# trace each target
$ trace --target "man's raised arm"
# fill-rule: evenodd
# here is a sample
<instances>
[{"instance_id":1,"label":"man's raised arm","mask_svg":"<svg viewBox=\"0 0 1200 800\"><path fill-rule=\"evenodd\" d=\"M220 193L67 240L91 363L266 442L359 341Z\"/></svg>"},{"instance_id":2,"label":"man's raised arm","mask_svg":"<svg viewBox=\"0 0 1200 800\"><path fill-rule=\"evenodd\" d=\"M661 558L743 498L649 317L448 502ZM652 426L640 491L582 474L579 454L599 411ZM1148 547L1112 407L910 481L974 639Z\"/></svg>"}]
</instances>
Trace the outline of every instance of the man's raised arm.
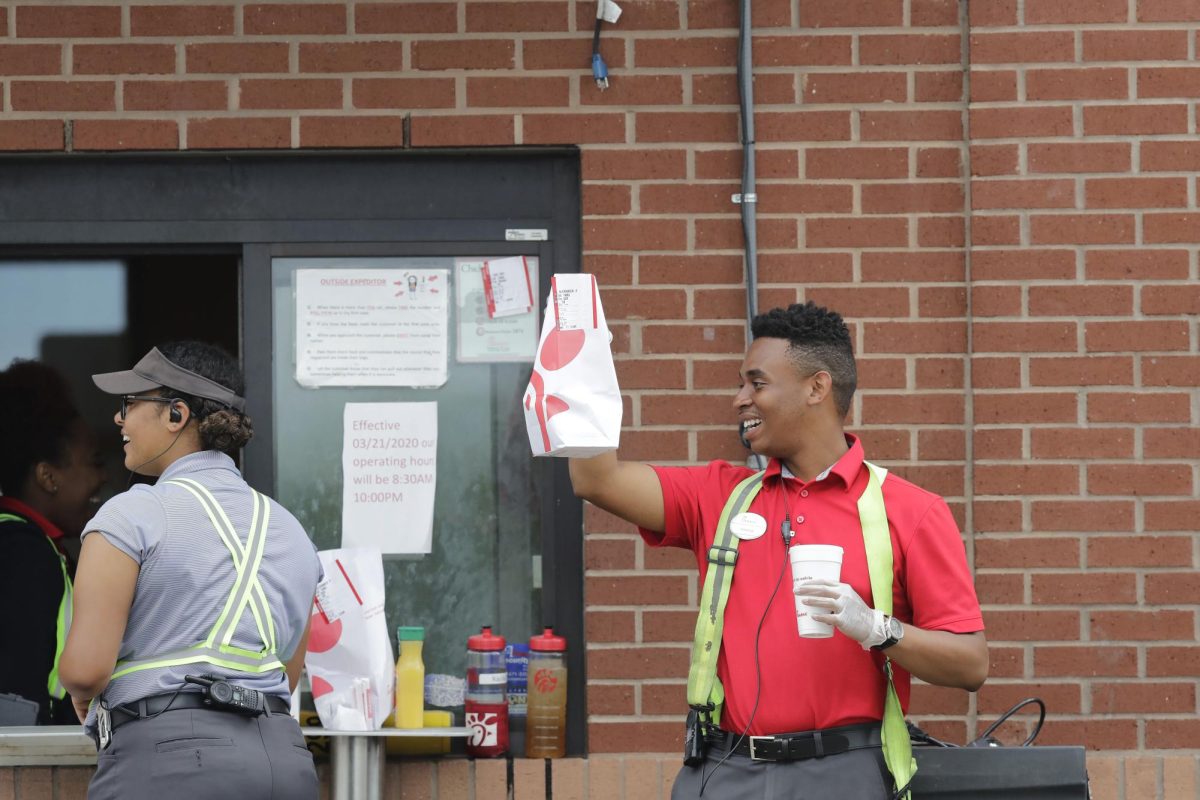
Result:
<instances>
[{"instance_id":1,"label":"man's raised arm","mask_svg":"<svg viewBox=\"0 0 1200 800\"><path fill-rule=\"evenodd\" d=\"M619 461L613 451L585 459L569 458L569 469L575 495L631 523L655 532L663 532L665 526L663 494L658 477L652 468L643 463Z\"/></svg>"}]
</instances>

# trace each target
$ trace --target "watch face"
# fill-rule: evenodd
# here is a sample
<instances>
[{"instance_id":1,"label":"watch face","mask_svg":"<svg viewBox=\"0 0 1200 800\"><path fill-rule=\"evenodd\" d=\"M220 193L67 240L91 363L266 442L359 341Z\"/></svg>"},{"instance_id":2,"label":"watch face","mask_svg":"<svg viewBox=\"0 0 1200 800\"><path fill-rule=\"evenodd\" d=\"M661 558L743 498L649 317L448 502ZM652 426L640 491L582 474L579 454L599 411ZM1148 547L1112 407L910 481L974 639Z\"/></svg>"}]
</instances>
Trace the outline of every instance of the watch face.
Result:
<instances>
[{"instance_id":1,"label":"watch face","mask_svg":"<svg viewBox=\"0 0 1200 800\"><path fill-rule=\"evenodd\" d=\"M889 618L888 630L889 637L895 641L903 637L903 628L899 620L893 617Z\"/></svg>"}]
</instances>

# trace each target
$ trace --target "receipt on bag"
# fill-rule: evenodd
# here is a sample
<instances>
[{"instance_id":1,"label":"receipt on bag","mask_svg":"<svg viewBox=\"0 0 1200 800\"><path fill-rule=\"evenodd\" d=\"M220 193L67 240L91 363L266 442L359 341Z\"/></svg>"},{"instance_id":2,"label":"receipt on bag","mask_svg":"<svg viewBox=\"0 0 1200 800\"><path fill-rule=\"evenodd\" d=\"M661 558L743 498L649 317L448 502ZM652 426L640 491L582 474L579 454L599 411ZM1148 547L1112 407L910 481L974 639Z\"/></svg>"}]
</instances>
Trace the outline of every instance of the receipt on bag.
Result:
<instances>
[{"instance_id":1,"label":"receipt on bag","mask_svg":"<svg viewBox=\"0 0 1200 800\"><path fill-rule=\"evenodd\" d=\"M559 330L578 330L588 327L594 328L598 326L596 311L595 283L591 274L555 274L552 279L552 286L556 325Z\"/></svg>"}]
</instances>

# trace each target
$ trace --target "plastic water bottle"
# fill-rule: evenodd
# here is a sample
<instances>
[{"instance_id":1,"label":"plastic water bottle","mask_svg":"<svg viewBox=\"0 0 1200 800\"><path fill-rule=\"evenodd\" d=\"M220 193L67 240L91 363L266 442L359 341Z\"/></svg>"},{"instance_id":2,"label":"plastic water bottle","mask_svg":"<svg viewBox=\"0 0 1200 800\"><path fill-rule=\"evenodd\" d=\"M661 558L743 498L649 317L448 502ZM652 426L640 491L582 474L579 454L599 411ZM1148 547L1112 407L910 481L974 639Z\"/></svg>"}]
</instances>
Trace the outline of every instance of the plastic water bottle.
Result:
<instances>
[{"instance_id":1,"label":"plastic water bottle","mask_svg":"<svg viewBox=\"0 0 1200 800\"><path fill-rule=\"evenodd\" d=\"M493 634L490 626L483 626L480 634L468 637L467 666L467 693L465 703L465 724L473 732L466 745L467 755L477 757L495 757L507 752L509 744L508 709L506 693L507 675L504 637Z\"/></svg>"},{"instance_id":2,"label":"plastic water bottle","mask_svg":"<svg viewBox=\"0 0 1200 800\"><path fill-rule=\"evenodd\" d=\"M552 627L546 627L542 635L532 637L529 646L526 754L527 758L557 758L565 755L567 683L566 640L554 634Z\"/></svg>"}]
</instances>

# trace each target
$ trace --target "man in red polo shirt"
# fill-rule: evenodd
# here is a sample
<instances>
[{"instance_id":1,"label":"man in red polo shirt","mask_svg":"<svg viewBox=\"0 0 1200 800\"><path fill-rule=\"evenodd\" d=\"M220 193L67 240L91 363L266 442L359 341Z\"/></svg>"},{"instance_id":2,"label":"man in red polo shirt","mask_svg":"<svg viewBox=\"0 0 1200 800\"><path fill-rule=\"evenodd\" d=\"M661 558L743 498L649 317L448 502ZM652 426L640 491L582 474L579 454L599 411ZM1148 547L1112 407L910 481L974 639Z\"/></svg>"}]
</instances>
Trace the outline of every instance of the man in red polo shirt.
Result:
<instances>
[{"instance_id":1,"label":"man in red polo shirt","mask_svg":"<svg viewBox=\"0 0 1200 800\"><path fill-rule=\"evenodd\" d=\"M748 510L762 522L743 528L716 670L726 694L720 729L707 733L707 756L699 766L684 767L674 783L673 798L697 797L703 789L712 798L888 798L894 787L878 746L885 693L884 650L895 666L895 685L903 707L907 707L911 674L931 684L977 690L987 677L988 658L982 618L957 525L943 499L889 473L882 485L893 554L893 621L874 608L857 502L869 482L862 444L842 429L857 382L850 334L840 315L809 303L761 314L752 321L753 342L740 369L741 386L732 403L752 452L768 459L761 490ZM569 461L575 494L637 525L647 545L691 548L703 579L721 511L734 487L753 470L719 461L698 467L660 467L621 461L611 453ZM792 583L787 548L799 544L832 544L844 548L841 582ZM838 629L831 639L801 639L792 592L826 611L812 616ZM819 757L790 757L813 750L789 743L815 740L811 732L836 730L844 751ZM779 743L756 739L757 751L751 758L749 737L784 737ZM763 751L781 757L760 761Z\"/></svg>"}]
</instances>

